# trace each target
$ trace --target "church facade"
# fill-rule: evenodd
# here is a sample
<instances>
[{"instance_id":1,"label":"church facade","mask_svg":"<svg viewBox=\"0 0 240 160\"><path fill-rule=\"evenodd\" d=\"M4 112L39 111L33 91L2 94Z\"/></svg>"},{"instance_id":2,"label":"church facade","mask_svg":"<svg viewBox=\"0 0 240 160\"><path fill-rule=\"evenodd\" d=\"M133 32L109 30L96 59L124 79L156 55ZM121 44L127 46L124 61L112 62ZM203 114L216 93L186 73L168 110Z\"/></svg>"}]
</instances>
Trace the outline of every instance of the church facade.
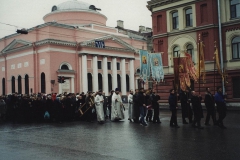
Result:
<instances>
[{"instance_id":1,"label":"church facade","mask_svg":"<svg viewBox=\"0 0 240 160\"><path fill-rule=\"evenodd\" d=\"M121 91L122 95L126 95L130 89L135 89L138 85L139 74L135 74L140 67L138 49L147 49L146 39L142 37L135 38L118 31L119 29L106 26L107 17L99 12L95 6L75 0L71 0L52 7L52 11L43 17L45 23L28 29L28 34L15 34L4 37L0 39L0 73L0 78L2 81L0 88L3 94L7 94L15 92L24 94L37 93L56 93L69 92L73 93L86 92L90 90L94 92L101 89L108 95L109 91L118 87ZM65 77L65 83L58 83L58 76Z\"/></svg>"}]
</instances>

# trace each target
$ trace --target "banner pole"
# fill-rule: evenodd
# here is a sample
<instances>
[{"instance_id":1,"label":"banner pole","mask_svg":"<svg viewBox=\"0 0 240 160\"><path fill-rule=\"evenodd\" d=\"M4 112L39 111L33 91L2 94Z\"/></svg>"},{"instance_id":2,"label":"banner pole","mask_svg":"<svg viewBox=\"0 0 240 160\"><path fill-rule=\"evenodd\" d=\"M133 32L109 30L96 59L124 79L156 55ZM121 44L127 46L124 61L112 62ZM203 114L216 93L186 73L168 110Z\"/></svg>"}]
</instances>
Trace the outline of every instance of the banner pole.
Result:
<instances>
[{"instance_id":1,"label":"banner pole","mask_svg":"<svg viewBox=\"0 0 240 160\"><path fill-rule=\"evenodd\" d=\"M201 55L200 50L200 44L201 46L200 42L201 44L200 39L200 33L199 36L198 48L199 60L198 65L199 79L199 96L200 94L200 72L201 74L200 67L201 69L200 64L201 66L200 61L200 53Z\"/></svg>"}]
</instances>

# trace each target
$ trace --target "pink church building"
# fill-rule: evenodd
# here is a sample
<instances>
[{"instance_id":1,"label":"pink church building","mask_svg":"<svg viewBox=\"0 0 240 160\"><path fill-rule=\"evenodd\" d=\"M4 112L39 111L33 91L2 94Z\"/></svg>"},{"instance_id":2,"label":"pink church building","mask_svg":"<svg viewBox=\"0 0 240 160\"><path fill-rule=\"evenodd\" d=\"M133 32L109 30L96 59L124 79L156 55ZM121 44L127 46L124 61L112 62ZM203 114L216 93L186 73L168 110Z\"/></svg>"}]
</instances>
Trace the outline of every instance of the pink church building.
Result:
<instances>
[{"instance_id":1,"label":"pink church building","mask_svg":"<svg viewBox=\"0 0 240 160\"><path fill-rule=\"evenodd\" d=\"M139 74L137 74L140 66L139 57L139 49L147 49L147 42L144 38L132 36L126 32L121 32L118 27L114 28L106 26L107 17L99 12L94 5L74 0L71 0L52 7L51 12L47 14L43 17L44 23L28 29L28 34L20 34L16 33L0 39L0 78L2 82L0 86L1 94L9 94L15 92L24 94L37 93L56 93L69 92L73 93L86 92L89 90L95 91L102 89L108 95L109 91L118 87L121 91L122 95L126 95L130 89L138 88ZM64 76L66 83L58 83L58 76ZM117 21L122 25L122 21Z\"/></svg>"}]
</instances>

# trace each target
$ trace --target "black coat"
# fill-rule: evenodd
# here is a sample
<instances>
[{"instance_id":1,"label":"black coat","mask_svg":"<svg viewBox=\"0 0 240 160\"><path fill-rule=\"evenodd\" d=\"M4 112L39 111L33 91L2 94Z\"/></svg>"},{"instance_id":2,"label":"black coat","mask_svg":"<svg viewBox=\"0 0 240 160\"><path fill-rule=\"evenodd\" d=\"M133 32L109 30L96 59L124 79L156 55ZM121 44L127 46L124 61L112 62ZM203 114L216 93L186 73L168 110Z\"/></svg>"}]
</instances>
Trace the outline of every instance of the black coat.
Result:
<instances>
[{"instance_id":1,"label":"black coat","mask_svg":"<svg viewBox=\"0 0 240 160\"><path fill-rule=\"evenodd\" d=\"M177 102L177 98L175 94L171 94L171 92L168 100L169 104L170 111L171 110L172 110L176 109L177 105L176 100Z\"/></svg>"},{"instance_id":2,"label":"black coat","mask_svg":"<svg viewBox=\"0 0 240 160\"><path fill-rule=\"evenodd\" d=\"M192 110L193 108L194 116L197 118L203 118L203 112L201 104L201 99L203 98L196 96L192 96L191 100L192 104Z\"/></svg>"},{"instance_id":3,"label":"black coat","mask_svg":"<svg viewBox=\"0 0 240 160\"><path fill-rule=\"evenodd\" d=\"M137 100L138 98L138 105L139 107L143 106L144 103L146 106L146 96L144 96L142 92L139 92L138 95Z\"/></svg>"},{"instance_id":4,"label":"black coat","mask_svg":"<svg viewBox=\"0 0 240 160\"><path fill-rule=\"evenodd\" d=\"M188 101L188 94L186 92L182 92L180 95L181 106L182 112L183 117L186 118L188 117L189 104Z\"/></svg>"},{"instance_id":5,"label":"black coat","mask_svg":"<svg viewBox=\"0 0 240 160\"><path fill-rule=\"evenodd\" d=\"M211 93L207 92L205 95L205 97L204 101L205 105L208 110L214 110L214 104L215 106L214 97Z\"/></svg>"}]
</instances>

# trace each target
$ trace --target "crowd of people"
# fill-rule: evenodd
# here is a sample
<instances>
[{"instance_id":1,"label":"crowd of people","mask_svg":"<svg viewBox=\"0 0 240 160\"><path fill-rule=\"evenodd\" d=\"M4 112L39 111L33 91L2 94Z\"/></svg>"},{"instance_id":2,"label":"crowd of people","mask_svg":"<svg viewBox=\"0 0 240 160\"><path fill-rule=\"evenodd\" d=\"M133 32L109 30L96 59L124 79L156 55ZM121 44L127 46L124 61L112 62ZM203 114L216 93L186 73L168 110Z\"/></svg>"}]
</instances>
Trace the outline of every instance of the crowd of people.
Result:
<instances>
[{"instance_id":1,"label":"crowd of people","mask_svg":"<svg viewBox=\"0 0 240 160\"><path fill-rule=\"evenodd\" d=\"M169 101L170 109L172 113L171 119L170 122L170 126L173 127L179 128L177 121L176 115L178 106L176 102L177 102L179 98L181 103L182 116L182 120L183 124L187 124L192 123L192 127L202 129L204 128L201 125L201 119L204 118L203 115L203 111L201 103L202 99L202 96L197 94L194 90L190 94L188 90L180 92L180 95L176 94L174 90L172 88L170 91ZM209 126L210 117L212 118L213 124L218 126L222 128L226 128L223 123L223 120L226 116L226 110L227 112L226 103L226 95L223 95L222 91L222 87L217 87L217 92L214 96L211 92L211 88L207 87L204 99L205 106L207 111L206 119L204 125ZM217 118L216 114L218 111L218 120L216 120ZM189 119L189 123L186 120L187 117ZM215 106L216 103L216 108Z\"/></svg>"},{"instance_id":2,"label":"crowd of people","mask_svg":"<svg viewBox=\"0 0 240 160\"><path fill-rule=\"evenodd\" d=\"M68 93L58 94L54 93L50 94L42 94L42 93L27 95L23 95L16 93L5 96L0 96L0 121L23 122L57 122L61 123L65 121L84 120L84 121L93 122L97 120L98 124L103 124L108 119L112 121L116 121L123 120L125 116L124 113L125 107L118 88L112 90L110 96L105 96L105 93L101 90L94 92L88 91L85 95L83 91L81 94ZM159 116L160 96L152 89L144 90L144 88L134 90L136 91L130 90L128 97L128 120L131 122L139 123L143 126L147 126L149 122L156 123L161 123ZM203 118L203 112L201 102L203 97L197 95L195 91L182 91L179 95L171 88L169 99L169 107L172 113L169 126L179 128L177 121L177 115L178 103L180 100L182 113L182 123L187 124L191 123L192 127L202 129L201 123L201 118ZM226 116L226 106L225 97L222 93L222 88L218 86L218 91L214 96L211 92L210 88L206 88L206 92L204 102L207 110L207 114L205 122L205 125L210 125L209 122L211 116L214 125L218 125L222 128L226 128L223 124L223 120ZM218 114L219 112L218 120L216 120L216 112L215 105L216 104ZM188 117L189 122L185 121Z\"/></svg>"}]
</instances>

